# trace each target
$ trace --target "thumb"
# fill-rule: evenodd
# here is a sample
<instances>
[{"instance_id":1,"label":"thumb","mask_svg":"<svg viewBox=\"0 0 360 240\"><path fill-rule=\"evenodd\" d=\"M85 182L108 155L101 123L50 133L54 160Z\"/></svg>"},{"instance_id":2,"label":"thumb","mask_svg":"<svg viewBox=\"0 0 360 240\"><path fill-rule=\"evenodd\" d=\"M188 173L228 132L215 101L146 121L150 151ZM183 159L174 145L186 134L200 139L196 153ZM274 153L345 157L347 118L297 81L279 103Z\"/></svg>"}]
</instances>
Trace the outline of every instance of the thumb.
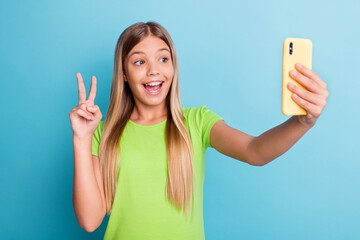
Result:
<instances>
[{"instance_id":1,"label":"thumb","mask_svg":"<svg viewBox=\"0 0 360 240\"><path fill-rule=\"evenodd\" d=\"M99 106L95 105L91 106L87 106L87 110L92 113L94 114L95 118L102 118L102 115L100 111Z\"/></svg>"}]
</instances>

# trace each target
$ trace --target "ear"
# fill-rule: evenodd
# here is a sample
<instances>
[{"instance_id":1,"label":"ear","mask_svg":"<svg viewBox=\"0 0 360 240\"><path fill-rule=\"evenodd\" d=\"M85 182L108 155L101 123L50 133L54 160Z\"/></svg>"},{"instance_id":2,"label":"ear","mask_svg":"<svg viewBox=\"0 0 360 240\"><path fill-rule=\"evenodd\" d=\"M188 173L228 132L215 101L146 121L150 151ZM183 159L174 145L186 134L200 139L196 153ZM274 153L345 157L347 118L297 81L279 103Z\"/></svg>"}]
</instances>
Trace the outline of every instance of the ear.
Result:
<instances>
[{"instance_id":1,"label":"ear","mask_svg":"<svg viewBox=\"0 0 360 240\"><path fill-rule=\"evenodd\" d=\"M127 81L127 79L125 75L124 74L123 78L126 83Z\"/></svg>"}]
</instances>

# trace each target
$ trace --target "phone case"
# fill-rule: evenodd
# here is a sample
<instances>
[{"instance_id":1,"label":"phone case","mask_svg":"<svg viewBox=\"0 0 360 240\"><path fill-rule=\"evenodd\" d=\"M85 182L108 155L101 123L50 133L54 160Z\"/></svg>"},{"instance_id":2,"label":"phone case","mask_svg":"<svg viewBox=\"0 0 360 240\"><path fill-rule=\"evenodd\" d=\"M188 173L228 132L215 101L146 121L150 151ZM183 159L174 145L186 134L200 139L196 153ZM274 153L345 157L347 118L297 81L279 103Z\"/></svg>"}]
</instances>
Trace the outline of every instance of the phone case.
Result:
<instances>
[{"instance_id":1,"label":"phone case","mask_svg":"<svg viewBox=\"0 0 360 240\"><path fill-rule=\"evenodd\" d=\"M282 110L283 114L287 116L292 115L306 115L307 111L296 103L291 97L292 93L287 86L290 81L296 86L305 89L305 88L292 78L290 77L289 73L292 69L298 72L295 67L295 63L299 63L306 67L310 69L312 68L312 43L309 39L295 38L287 38L284 40L283 51L283 70L282 93Z\"/></svg>"}]
</instances>

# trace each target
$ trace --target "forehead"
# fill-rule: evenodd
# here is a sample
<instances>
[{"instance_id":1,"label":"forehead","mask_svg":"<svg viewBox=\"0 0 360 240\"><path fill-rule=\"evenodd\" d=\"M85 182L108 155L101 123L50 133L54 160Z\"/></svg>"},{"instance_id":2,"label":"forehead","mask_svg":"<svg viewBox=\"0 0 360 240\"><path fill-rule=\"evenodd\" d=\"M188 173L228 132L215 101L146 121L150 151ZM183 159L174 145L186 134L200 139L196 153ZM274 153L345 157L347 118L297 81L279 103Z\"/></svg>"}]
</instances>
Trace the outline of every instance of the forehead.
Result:
<instances>
[{"instance_id":1,"label":"forehead","mask_svg":"<svg viewBox=\"0 0 360 240\"><path fill-rule=\"evenodd\" d=\"M161 39L157 37L153 36L148 36L146 37L133 47L129 54L129 55L135 52L144 52L145 54L149 54L156 53L159 49L164 48L169 50L170 52L170 49L166 43Z\"/></svg>"}]
</instances>

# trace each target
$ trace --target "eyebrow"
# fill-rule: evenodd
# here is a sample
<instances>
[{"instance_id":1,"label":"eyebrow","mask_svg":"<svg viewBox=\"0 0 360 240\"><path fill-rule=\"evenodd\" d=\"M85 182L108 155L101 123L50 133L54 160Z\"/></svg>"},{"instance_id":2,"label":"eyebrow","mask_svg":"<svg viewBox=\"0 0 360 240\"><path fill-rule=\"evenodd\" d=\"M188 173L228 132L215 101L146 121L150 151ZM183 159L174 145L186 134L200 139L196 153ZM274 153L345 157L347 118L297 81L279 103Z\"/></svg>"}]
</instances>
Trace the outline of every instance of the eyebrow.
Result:
<instances>
[{"instance_id":1,"label":"eyebrow","mask_svg":"<svg viewBox=\"0 0 360 240\"><path fill-rule=\"evenodd\" d=\"M145 53L140 51L136 51L132 53L128 56L130 58L132 55L137 54L145 54ZM162 48L158 49L158 53L160 51L164 51L165 50L169 52L170 54L170 51L166 48Z\"/></svg>"}]
</instances>

